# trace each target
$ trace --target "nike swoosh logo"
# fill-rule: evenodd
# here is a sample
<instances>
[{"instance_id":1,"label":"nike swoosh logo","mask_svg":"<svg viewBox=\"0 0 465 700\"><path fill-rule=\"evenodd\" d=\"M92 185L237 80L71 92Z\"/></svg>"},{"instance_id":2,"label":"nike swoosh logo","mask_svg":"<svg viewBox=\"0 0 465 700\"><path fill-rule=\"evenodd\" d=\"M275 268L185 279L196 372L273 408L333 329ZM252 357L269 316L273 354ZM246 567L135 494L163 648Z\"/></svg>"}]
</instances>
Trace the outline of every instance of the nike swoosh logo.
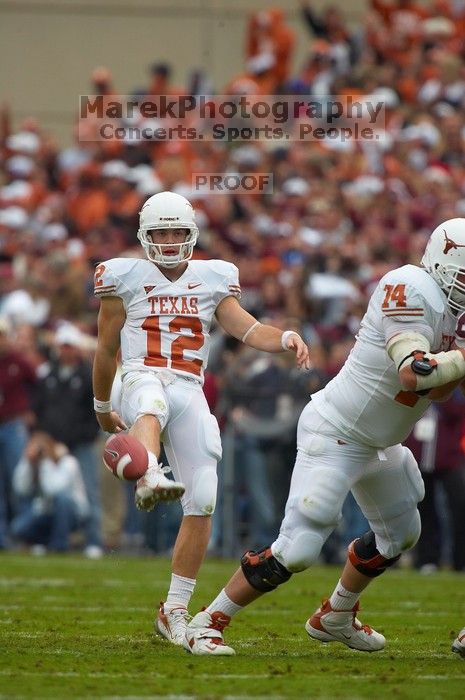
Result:
<instances>
[{"instance_id":1,"label":"nike swoosh logo","mask_svg":"<svg viewBox=\"0 0 465 700\"><path fill-rule=\"evenodd\" d=\"M194 284L190 283L188 285L188 289L193 289L199 286L201 286L202 283L198 283Z\"/></svg>"},{"instance_id":2,"label":"nike swoosh logo","mask_svg":"<svg viewBox=\"0 0 465 700\"><path fill-rule=\"evenodd\" d=\"M344 598L346 598L346 599L350 596L346 596L342 594L338 591L336 592L337 596Z\"/></svg>"},{"instance_id":3,"label":"nike swoosh logo","mask_svg":"<svg viewBox=\"0 0 465 700\"><path fill-rule=\"evenodd\" d=\"M111 455L114 459L117 459L119 455L118 454L117 452L107 448L106 450L105 448L105 453L107 453Z\"/></svg>"}]
</instances>

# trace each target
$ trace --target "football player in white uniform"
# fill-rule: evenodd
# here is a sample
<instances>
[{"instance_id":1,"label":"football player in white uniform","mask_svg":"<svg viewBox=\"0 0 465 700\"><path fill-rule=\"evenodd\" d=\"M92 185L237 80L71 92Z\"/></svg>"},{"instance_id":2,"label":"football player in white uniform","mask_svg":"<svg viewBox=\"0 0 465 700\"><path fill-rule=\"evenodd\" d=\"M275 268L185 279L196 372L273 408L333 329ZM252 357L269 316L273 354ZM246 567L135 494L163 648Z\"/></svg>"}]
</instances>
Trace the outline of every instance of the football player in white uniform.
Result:
<instances>
[{"instance_id":1,"label":"football player in white uniform","mask_svg":"<svg viewBox=\"0 0 465 700\"><path fill-rule=\"evenodd\" d=\"M452 651L459 653L461 657L465 659L465 626L460 632L457 637L454 641L452 645Z\"/></svg>"},{"instance_id":2,"label":"football player in white uniform","mask_svg":"<svg viewBox=\"0 0 465 700\"><path fill-rule=\"evenodd\" d=\"M233 264L218 260L191 260L198 233L192 206L184 197L168 191L151 196L141 208L138 236L147 258L116 258L98 265L95 272L95 293L101 300L98 322L98 342L94 363L94 406L98 422L105 432L117 432L130 426L130 433L144 444L149 454L149 468L136 485L136 506L150 511L158 501L182 498L183 517L173 553L171 585L165 602L161 605L156 625L160 633L175 644L183 644L188 605L208 543L217 490L217 462L221 456L221 442L217 420L210 413L202 388L204 370L207 364L212 321L214 317L226 332L256 349L271 352L294 351L299 368L309 368L308 348L298 334L260 323L239 305L240 289L237 269ZM110 395L117 365L116 358L120 346L122 358L121 417L111 409ZM164 476L167 469L158 464L161 440L176 482Z\"/></svg>"},{"instance_id":3,"label":"football player in white uniform","mask_svg":"<svg viewBox=\"0 0 465 700\"><path fill-rule=\"evenodd\" d=\"M298 450L283 522L276 542L258 552L246 552L241 561L241 566L218 596L206 609L195 616L187 628L185 647L194 654L230 655L235 651L224 643L223 632L231 617L246 605L308 567L317 560L323 544L340 520L342 505L350 490L370 524L370 530L349 545L347 562L332 594L304 625L309 637L324 642L338 641L360 651L377 651L384 647L385 637L357 619L360 594L370 582L398 560L402 553L414 546L420 536L420 520L417 504L424 497L424 487L420 472L411 452L401 444L432 400L444 399L465 377L465 322L465 218L444 221L431 235L420 266L406 265L387 273L379 283L371 298L355 344L341 371L323 390L314 394L300 416L297 438Z\"/></svg>"}]
</instances>

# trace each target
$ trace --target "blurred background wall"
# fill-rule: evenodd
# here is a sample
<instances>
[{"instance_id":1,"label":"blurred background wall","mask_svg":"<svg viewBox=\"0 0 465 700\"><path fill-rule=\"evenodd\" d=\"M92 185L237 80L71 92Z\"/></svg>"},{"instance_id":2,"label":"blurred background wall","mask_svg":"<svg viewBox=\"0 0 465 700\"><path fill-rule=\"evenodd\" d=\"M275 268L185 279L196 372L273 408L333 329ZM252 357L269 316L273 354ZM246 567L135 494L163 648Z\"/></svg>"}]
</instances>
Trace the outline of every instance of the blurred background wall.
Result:
<instances>
[{"instance_id":1,"label":"blurred background wall","mask_svg":"<svg viewBox=\"0 0 465 700\"><path fill-rule=\"evenodd\" d=\"M221 92L230 77L243 67L245 29L250 12L276 5L275 0L80 0L0 0L0 101L10 103L14 126L33 113L47 131L51 131L63 146L70 142L79 95L91 91L88 77L96 66L105 65L115 77L115 89L121 94L128 94L148 81L147 67L155 61L166 61L172 65L174 82L184 84L191 69L202 68L208 71L216 91ZM301 64L310 40L299 14L301 3L297 0L279 3L297 36L294 70ZM366 7L366 0L354 0L344 4L344 12L349 24L356 24ZM336 3L332 0L314 0L312 6L317 9Z\"/></svg>"}]
</instances>

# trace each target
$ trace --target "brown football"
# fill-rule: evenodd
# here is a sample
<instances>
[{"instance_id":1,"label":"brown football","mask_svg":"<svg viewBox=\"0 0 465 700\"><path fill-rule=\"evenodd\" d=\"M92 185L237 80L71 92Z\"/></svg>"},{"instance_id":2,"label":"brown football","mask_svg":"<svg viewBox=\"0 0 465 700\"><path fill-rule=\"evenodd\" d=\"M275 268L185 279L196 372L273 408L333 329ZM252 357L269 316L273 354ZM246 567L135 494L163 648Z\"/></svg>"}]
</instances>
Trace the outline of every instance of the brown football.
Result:
<instances>
[{"instance_id":1,"label":"brown football","mask_svg":"<svg viewBox=\"0 0 465 700\"><path fill-rule=\"evenodd\" d=\"M118 433L110 436L105 444L103 455L103 461L106 467L118 478L123 480L134 481L138 480L146 472L148 465L148 454L144 445L138 440L131 435L126 433Z\"/></svg>"}]
</instances>

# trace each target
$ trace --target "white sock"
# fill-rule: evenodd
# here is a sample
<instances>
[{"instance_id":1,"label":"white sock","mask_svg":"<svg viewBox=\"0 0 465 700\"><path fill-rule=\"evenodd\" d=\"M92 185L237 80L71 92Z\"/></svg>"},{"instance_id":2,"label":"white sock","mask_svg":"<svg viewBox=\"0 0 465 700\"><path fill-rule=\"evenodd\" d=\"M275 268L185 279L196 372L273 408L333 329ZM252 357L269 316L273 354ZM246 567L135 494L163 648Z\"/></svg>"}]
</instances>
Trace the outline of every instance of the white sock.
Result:
<instances>
[{"instance_id":1,"label":"white sock","mask_svg":"<svg viewBox=\"0 0 465 700\"><path fill-rule=\"evenodd\" d=\"M172 574L170 588L166 599L165 606L169 607L182 606L187 607L194 590L196 583L196 579L192 579Z\"/></svg>"},{"instance_id":2,"label":"white sock","mask_svg":"<svg viewBox=\"0 0 465 700\"><path fill-rule=\"evenodd\" d=\"M228 596L223 589L215 599L207 606L206 611L211 613L216 612L221 612L227 616L231 617L241 610L243 606L238 605L233 602Z\"/></svg>"},{"instance_id":3,"label":"white sock","mask_svg":"<svg viewBox=\"0 0 465 700\"><path fill-rule=\"evenodd\" d=\"M333 610L343 610L347 611L352 609L357 602L361 594L347 590L341 583L340 579L329 600L331 606Z\"/></svg>"},{"instance_id":4,"label":"white sock","mask_svg":"<svg viewBox=\"0 0 465 700\"><path fill-rule=\"evenodd\" d=\"M148 468L154 467L158 466L158 459L156 455L152 452L148 450Z\"/></svg>"}]
</instances>

